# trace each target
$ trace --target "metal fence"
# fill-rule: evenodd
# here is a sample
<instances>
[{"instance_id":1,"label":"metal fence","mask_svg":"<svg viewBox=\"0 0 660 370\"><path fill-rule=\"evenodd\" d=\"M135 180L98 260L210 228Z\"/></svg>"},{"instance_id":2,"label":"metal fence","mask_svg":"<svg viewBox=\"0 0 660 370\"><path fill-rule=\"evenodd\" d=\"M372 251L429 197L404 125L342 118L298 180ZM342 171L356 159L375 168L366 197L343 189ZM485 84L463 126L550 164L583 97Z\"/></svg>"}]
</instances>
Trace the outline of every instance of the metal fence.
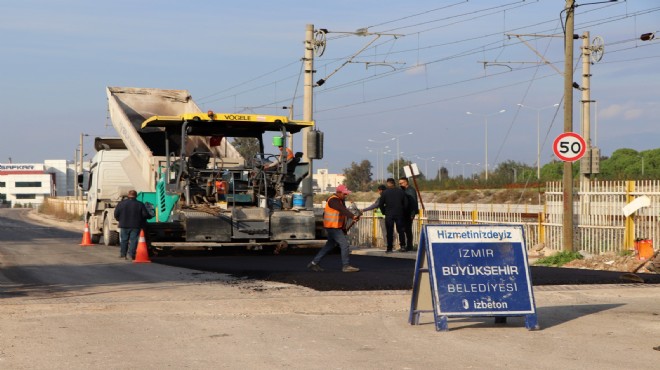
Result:
<instances>
[{"instance_id":1,"label":"metal fence","mask_svg":"<svg viewBox=\"0 0 660 370\"><path fill-rule=\"evenodd\" d=\"M596 254L604 252L615 252L634 248L634 240L641 239L660 240L660 230L658 226L660 210L660 180L651 181L593 181L580 185L574 197L574 249ZM478 204L445 204L437 203L425 204L426 208L414 222L413 227L414 238L418 241L420 226L428 223L437 224L503 224L522 225L525 232L526 246L530 249L543 242L548 250L562 250L563 191L562 182L550 182L546 184L545 201L542 205ZM353 245L385 248L383 218L374 218L374 212L366 212L349 234L350 240ZM646 196L650 198L650 206L642 208L629 217L625 217L622 208L636 198ZM367 203L358 203L358 208L363 208ZM397 244L395 236L395 248Z\"/></svg>"},{"instance_id":2,"label":"metal fence","mask_svg":"<svg viewBox=\"0 0 660 370\"><path fill-rule=\"evenodd\" d=\"M610 251L614 252L632 248L636 239L660 240L658 225L660 210L660 180L646 180L644 181L593 181L580 184L578 192L574 198L574 245L576 250L584 250L590 253L598 253ZM547 222L544 223L546 236L546 245L552 249L560 250L562 241L563 191L562 182L549 182L546 189ZM642 196L648 196L651 202L650 206L642 208L629 217L625 217L622 210L624 206L636 198Z\"/></svg>"},{"instance_id":3,"label":"metal fence","mask_svg":"<svg viewBox=\"0 0 660 370\"><path fill-rule=\"evenodd\" d=\"M574 197L574 249L596 254L604 252L615 252L632 248L636 239L660 240L660 180L648 181L594 181L580 184ZM540 243L545 243L546 249L562 251L563 191L561 182L548 182L543 205L484 204L457 204L435 203L425 204L425 209L413 224L414 239L418 241L421 225L428 224L500 224L523 225L527 247L532 248ZM351 244L356 246L385 248L385 232L384 219L376 217L372 211L366 213L350 231L349 236ZM85 201L68 198L47 198L46 202L71 214L84 214ZM622 208L636 198L646 195L650 200L650 206L642 208L629 217L624 216ZM357 208L364 208L371 204L367 202L356 202ZM398 247L396 234L394 247Z\"/></svg>"},{"instance_id":4,"label":"metal fence","mask_svg":"<svg viewBox=\"0 0 660 370\"><path fill-rule=\"evenodd\" d=\"M523 225L527 245L532 246L539 243L538 222L539 214L544 207L536 205L482 204L457 204L431 203L425 205L426 210L421 212L421 216L415 219L413 225L414 240L418 240L421 227L425 224L500 224ZM368 247L386 248L384 218L375 216L374 212L370 211L365 213L354 227L349 231L349 239L352 245ZM369 203L355 202L359 209L366 207ZM394 249L398 248L398 238L395 230Z\"/></svg>"}]
</instances>

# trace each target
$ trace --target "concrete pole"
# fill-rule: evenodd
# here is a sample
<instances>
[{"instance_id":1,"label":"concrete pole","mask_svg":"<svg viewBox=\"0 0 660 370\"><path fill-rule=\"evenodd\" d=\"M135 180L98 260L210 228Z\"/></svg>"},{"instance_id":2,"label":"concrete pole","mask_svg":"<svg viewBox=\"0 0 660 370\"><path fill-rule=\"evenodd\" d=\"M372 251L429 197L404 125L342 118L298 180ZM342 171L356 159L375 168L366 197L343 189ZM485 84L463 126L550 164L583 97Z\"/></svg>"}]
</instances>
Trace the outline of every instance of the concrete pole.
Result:
<instances>
[{"instance_id":1,"label":"concrete pole","mask_svg":"<svg viewBox=\"0 0 660 370\"><path fill-rule=\"evenodd\" d=\"M590 76L590 64L591 53L590 44L590 34L588 30L582 34L582 67L583 71L582 78L582 135L587 146L585 155L581 161L586 162L584 166L581 166L581 171L584 167L585 172L579 171L581 172L580 181L582 189L585 189L588 185L590 181L592 159L591 154L590 125Z\"/></svg>"},{"instance_id":2,"label":"concrete pole","mask_svg":"<svg viewBox=\"0 0 660 370\"><path fill-rule=\"evenodd\" d=\"M78 168L78 149L77 147L74 151L74 187L73 192L74 198L76 198L77 200L78 194L78 178L77 174Z\"/></svg>"},{"instance_id":3,"label":"concrete pole","mask_svg":"<svg viewBox=\"0 0 660 370\"><path fill-rule=\"evenodd\" d=\"M540 110L541 109L537 110L537 180L540 180L540 129Z\"/></svg>"},{"instance_id":4,"label":"concrete pole","mask_svg":"<svg viewBox=\"0 0 660 370\"><path fill-rule=\"evenodd\" d=\"M293 135L291 135L289 134L287 139L288 145L288 146L291 150L295 152L294 149L294 144ZM289 108L288 106L289 112L289 120L293 120L294 118L294 108L293 103Z\"/></svg>"},{"instance_id":5,"label":"concrete pole","mask_svg":"<svg viewBox=\"0 0 660 370\"><path fill-rule=\"evenodd\" d=\"M488 165L488 115L484 115L485 123L485 181L488 182L488 174L489 170Z\"/></svg>"},{"instance_id":6,"label":"concrete pole","mask_svg":"<svg viewBox=\"0 0 660 370\"><path fill-rule=\"evenodd\" d=\"M573 39L574 27L574 0L566 0L565 53L564 76L564 132L573 132L573 122L572 118L573 110L573 57L574 53L573 49L574 45ZM564 162L563 173L563 201L562 243L564 251L573 251L573 187L572 162Z\"/></svg>"},{"instance_id":7,"label":"concrete pole","mask_svg":"<svg viewBox=\"0 0 660 370\"><path fill-rule=\"evenodd\" d=\"M304 79L303 102L303 121L313 121L313 89L314 63L313 59L314 55L314 24L307 24L306 27L304 47L305 47L304 56ZM309 172L302 182L302 193L305 203L305 208L313 209L313 191L312 187L313 171L313 162L308 153L308 138L311 128L306 128L302 130L303 140L303 160L309 164Z\"/></svg>"},{"instance_id":8,"label":"concrete pole","mask_svg":"<svg viewBox=\"0 0 660 370\"><path fill-rule=\"evenodd\" d=\"M84 172L83 159L84 155L83 138L84 134L82 132L80 135L80 157L79 162L80 170L79 174L83 174ZM82 200L83 198L83 192L81 188L79 188L80 184L76 184L78 185L78 200Z\"/></svg>"}]
</instances>

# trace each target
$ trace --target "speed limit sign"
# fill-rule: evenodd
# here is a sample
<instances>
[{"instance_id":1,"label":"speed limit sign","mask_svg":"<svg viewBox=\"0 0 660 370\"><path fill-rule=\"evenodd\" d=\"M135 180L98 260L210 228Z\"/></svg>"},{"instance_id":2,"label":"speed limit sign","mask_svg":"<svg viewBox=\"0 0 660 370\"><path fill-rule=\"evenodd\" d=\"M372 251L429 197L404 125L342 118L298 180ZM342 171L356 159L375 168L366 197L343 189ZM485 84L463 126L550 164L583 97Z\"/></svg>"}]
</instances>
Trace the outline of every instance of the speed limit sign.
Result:
<instances>
[{"instance_id":1,"label":"speed limit sign","mask_svg":"<svg viewBox=\"0 0 660 370\"><path fill-rule=\"evenodd\" d=\"M568 162L572 162L581 159L586 151L586 144L584 139L579 134L572 132L566 132L561 134L554 140L553 149L556 156L563 161Z\"/></svg>"}]
</instances>

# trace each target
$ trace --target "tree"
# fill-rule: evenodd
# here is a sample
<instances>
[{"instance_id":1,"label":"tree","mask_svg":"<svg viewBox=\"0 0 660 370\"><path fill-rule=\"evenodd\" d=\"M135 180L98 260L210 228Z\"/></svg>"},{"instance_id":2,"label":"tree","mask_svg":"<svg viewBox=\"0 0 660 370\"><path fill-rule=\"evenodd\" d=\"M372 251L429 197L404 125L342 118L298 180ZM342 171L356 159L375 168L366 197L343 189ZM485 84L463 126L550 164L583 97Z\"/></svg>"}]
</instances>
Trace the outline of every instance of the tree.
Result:
<instances>
[{"instance_id":1,"label":"tree","mask_svg":"<svg viewBox=\"0 0 660 370\"><path fill-rule=\"evenodd\" d=\"M344 169L345 180L344 182L347 187L352 190L359 191L370 191L370 184L372 181L372 172L371 174L372 165L369 160L364 160L359 164L352 162L350 168Z\"/></svg>"},{"instance_id":2,"label":"tree","mask_svg":"<svg viewBox=\"0 0 660 370\"><path fill-rule=\"evenodd\" d=\"M522 180L525 175L530 176L532 169L530 166L520 162L516 162L512 160L508 160L498 164L497 166L490 174L489 182L496 184L502 185L526 180Z\"/></svg>"},{"instance_id":3,"label":"tree","mask_svg":"<svg viewBox=\"0 0 660 370\"><path fill-rule=\"evenodd\" d=\"M600 168L602 177L617 180L627 180L642 178L642 162L647 168L648 160L644 161L648 155L648 152L637 152L635 149L623 148L614 151L611 157L606 161L602 162ZM645 169L645 176L646 174L646 167Z\"/></svg>"},{"instance_id":4,"label":"tree","mask_svg":"<svg viewBox=\"0 0 660 370\"><path fill-rule=\"evenodd\" d=\"M557 181L562 179L563 175L563 170L564 162L556 160L554 160L542 166L541 171L541 181Z\"/></svg>"},{"instance_id":5,"label":"tree","mask_svg":"<svg viewBox=\"0 0 660 370\"><path fill-rule=\"evenodd\" d=\"M259 143L258 139L249 137L235 137L231 143L237 150L245 159L255 158L260 149Z\"/></svg>"},{"instance_id":6,"label":"tree","mask_svg":"<svg viewBox=\"0 0 660 370\"><path fill-rule=\"evenodd\" d=\"M411 161L407 160L402 157L401 159L400 157L398 168L399 168L399 172L397 175L397 162L396 160L391 163L387 166L387 171L393 174L395 180L401 177L405 176L405 172L404 167L412 163Z\"/></svg>"}]
</instances>

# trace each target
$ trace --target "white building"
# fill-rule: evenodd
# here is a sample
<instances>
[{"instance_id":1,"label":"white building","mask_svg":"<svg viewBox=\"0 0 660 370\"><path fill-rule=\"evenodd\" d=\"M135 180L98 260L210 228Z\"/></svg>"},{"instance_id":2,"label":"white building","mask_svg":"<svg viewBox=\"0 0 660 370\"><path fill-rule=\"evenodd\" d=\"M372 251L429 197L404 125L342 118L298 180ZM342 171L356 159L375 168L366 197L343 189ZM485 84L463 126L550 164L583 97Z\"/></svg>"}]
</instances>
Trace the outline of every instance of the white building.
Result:
<instances>
[{"instance_id":1,"label":"white building","mask_svg":"<svg viewBox=\"0 0 660 370\"><path fill-rule=\"evenodd\" d=\"M0 201L13 205L17 204L26 205L37 206L43 203L45 197L54 195L55 175L46 172L43 164L0 164Z\"/></svg>"},{"instance_id":2,"label":"white building","mask_svg":"<svg viewBox=\"0 0 660 370\"><path fill-rule=\"evenodd\" d=\"M16 163L0 163L0 203L12 206L17 205L37 207L44 202L44 198L52 196L74 196L75 180L75 170L70 162L63 160L46 160L43 164L37 163L20 164Z\"/></svg>"},{"instance_id":3,"label":"white building","mask_svg":"<svg viewBox=\"0 0 660 370\"><path fill-rule=\"evenodd\" d=\"M342 174L332 174L328 173L328 169L317 169L317 173L313 175L313 182L315 182L318 187L314 192L328 193L335 192L336 187L341 184L345 182L345 176Z\"/></svg>"}]
</instances>

